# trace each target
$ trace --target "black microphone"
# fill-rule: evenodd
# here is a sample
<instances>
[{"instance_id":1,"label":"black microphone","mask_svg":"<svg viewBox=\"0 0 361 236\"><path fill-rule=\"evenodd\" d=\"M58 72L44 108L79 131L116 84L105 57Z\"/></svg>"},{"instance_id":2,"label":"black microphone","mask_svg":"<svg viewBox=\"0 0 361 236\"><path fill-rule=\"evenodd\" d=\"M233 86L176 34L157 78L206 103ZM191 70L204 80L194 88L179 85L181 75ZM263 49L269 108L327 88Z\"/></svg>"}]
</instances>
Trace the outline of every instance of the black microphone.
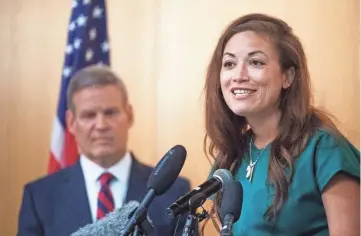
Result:
<instances>
[{"instance_id":1,"label":"black microphone","mask_svg":"<svg viewBox=\"0 0 361 236\"><path fill-rule=\"evenodd\" d=\"M166 214L174 218L179 215L184 213L190 210L189 202L192 196L196 194L201 193L203 194L204 198L208 198L209 197L220 190L225 183L233 179L232 175L228 170L224 169L219 169L214 172L214 173L212 177L205 182L177 200L171 205L166 209Z\"/></svg>"},{"instance_id":2,"label":"black microphone","mask_svg":"<svg viewBox=\"0 0 361 236\"><path fill-rule=\"evenodd\" d=\"M158 163L151 173L149 178L147 184L148 191L136 211L128 222L126 226L123 231L124 235L129 235L134 230L135 226L140 224L144 219L145 215L146 217L147 208L155 197L162 194L169 189L178 177L183 166L186 158L187 153L185 148L180 145L176 145L166 153L162 159Z\"/></svg>"},{"instance_id":3,"label":"black microphone","mask_svg":"<svg viewBox=\"0 0 361 236\"><path fill-rule=\"evenodd\" d=\"M239 219L241 213L243 197L243 191L242 186L240 182L235 180L233 180L226 183L224 187L224 190L222 198L220 212L220 216L222 223L222 228L219 236L232 236L232 227L233 223Z\"/></svg>"}]
</instances>

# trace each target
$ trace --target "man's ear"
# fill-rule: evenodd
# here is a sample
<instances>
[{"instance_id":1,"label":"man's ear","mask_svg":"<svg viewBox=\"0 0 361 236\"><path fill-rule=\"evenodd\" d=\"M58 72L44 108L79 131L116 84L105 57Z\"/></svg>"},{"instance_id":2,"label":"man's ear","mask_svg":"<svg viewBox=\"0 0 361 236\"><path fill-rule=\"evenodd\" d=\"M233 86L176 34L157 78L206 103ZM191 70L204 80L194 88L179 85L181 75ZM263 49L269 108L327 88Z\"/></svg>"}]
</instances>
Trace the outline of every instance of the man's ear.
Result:
<instances>
[{"instance_id":1,"label":"man's ear","mask_svg":"<svg viewBox=\"0 0 361 236\"><path fill-rule=\"evenodd\" d=\"M295 69L294 67L290 67L285 73L285 74L282 87L284 88L282 89L286 89L290 87L293 82L295 78Z\"/></svg>"},{"instance_id":2,"label":"man's ear","mask_svg":"<svg viewBox=\"0 0 361 236\"><path fill-rule=\"evenodd\" d=\"M69 131L72 135L74 135L75 129L75 115L73 111L69 109L67 110L66 111L66 125Z\"/></svg>"},{"instance_id":3,"label":"man's ear","mask_svg":"<svg viewBox=\"0 0 361 236\"><path fill-rule=\"evenodd\" d=\"M133 109L131 104L127 104L126 106L126 110L128 117L129 124L129 128L133 125L134 121L134 116Z\"/></svg>"}]
</instances>

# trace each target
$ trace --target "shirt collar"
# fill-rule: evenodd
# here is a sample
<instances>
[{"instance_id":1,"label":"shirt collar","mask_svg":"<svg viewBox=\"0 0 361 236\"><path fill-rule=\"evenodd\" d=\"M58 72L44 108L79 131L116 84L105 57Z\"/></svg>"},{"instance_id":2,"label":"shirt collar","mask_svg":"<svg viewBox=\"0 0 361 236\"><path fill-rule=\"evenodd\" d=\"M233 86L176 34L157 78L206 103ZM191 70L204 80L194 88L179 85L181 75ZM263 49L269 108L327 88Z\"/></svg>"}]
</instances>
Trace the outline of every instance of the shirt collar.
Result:
<instances>
[{"instance_id":1,"label":"shirt collar","mask_svg":"<svg viewBox=\"0 0 361 236\"><path fill-rule=\"evenodd\" d=\"M129 176L132 162L132 160L131 156L129 152L126 152L124 156L116 163L112 166L107 169L104 168L100 166L83 155L80 156L80 162L84 175L85 178L90 181L95 183L98 182L98 179L102 173L107 172L108 172L115 176L116 180L120 182L125 184L128 183Z\"/></svg>"}]
</instances>

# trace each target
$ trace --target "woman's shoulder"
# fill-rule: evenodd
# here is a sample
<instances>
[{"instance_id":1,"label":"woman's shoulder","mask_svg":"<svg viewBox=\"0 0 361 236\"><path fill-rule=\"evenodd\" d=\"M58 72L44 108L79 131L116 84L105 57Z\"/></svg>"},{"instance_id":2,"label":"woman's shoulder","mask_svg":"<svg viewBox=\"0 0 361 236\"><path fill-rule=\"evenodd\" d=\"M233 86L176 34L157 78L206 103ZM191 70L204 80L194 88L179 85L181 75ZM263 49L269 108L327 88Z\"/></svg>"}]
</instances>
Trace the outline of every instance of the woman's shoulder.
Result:
<instances>
[{"instance_id":1,"label":"woman's shoulder","mask_svg":"<svg viewBox=\"0 0 361 236\"><path fill-rule=\"evenodd\" d=\"M337 131L330 130L323 128L318 128L314 134L309 142L310 145L314 144L317 150L330 149L346 149L355 153L356 154L360 155L360 151L341 133Z\"/></svg>"},{"instance_id":2,"label":"woman's shoulder","mask_svg":"<svg viewBox=\"0 0 361 236\"><path fill-rule=\"evenodd\" d=\"M307 159L316 163L316 164L321 161L333 162L342 161L355 161L360 162L360 151L342 134L338 132L326 129L318 128L314 134L310 137L304 150L301 154L301 156L310 156L313 158L303 158L303 161Z\"/></svg>"},{"instance_id":3,"label":"woman's shoulder","mask_svg":"<svg viewBox=\"0 0 361 236\"><path fill-rule=\"evenodd\" d=\"M359 179L360 175L360 151L342 134L324 129L318 129L310 140L304 152L308 157L302 157L303 161L312 161L312 165L315 172L315 176L318 183L318 188L322 191L331 178L337 173L342 172ZM307 158L311 156L313 158Z\"/></svg>"}]
</instances>

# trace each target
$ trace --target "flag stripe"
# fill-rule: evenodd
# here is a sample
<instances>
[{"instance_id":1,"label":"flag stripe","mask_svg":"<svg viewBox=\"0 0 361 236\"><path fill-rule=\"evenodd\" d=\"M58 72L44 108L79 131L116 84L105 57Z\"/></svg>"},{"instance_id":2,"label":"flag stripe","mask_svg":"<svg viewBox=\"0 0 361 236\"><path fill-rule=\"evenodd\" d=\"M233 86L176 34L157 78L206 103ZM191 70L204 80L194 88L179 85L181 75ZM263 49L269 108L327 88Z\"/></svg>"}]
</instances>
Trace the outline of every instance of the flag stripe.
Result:
<instances>
[{"instance_id":1,"label":"flag stripe","mask_svg":"<svg viewBox=\"0 0 361 236\"><path fill-rule=\"evenodd\" d=\"M53 130L51 138L51 145L52 155L59 164L60 164L61 159L64 145L64 129L61 124L58 118L57 117L54 121L53 126Z\"/></svg>"},{"instance_id":2,"label":"flag stripe","mask_svg":"<svg viewBox=\"0 0 361 236\"><path fill-rule=\"evenodd\" d=\"M49 172L52 173L60 169L61 169L61 167L59 163L51 153L50 158L50 159L48 167Z\"/></svg>"}]
</instances>

